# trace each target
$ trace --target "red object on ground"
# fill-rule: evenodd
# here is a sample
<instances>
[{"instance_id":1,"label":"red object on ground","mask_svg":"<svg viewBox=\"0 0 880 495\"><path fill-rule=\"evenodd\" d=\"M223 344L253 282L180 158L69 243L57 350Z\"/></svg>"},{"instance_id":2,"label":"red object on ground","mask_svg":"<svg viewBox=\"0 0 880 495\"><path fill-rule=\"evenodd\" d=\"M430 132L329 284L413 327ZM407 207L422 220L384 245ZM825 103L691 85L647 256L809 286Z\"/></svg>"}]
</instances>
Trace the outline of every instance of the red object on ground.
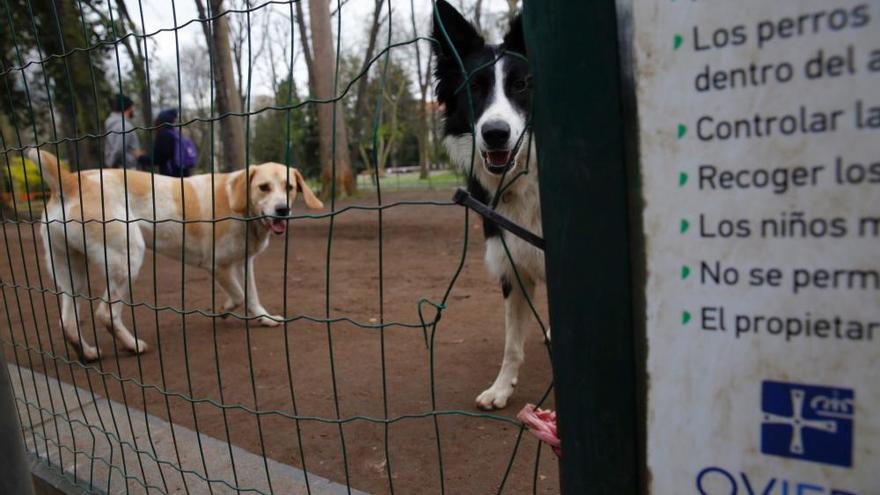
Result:
<instances>
[{"instance_id":1,"label":"red object on ground","mask_svg":"<svg viewBox=\"0 0 880 495\"><path fill-rule=\"evenodd\" d=\"M556 411L541 409L532 404L527 404L517 415L517 419L521 421L529 430L533 434L540 440L550 446L557 457L561 457L561 441L557 434Z\"/></svg>"}]
</instances>

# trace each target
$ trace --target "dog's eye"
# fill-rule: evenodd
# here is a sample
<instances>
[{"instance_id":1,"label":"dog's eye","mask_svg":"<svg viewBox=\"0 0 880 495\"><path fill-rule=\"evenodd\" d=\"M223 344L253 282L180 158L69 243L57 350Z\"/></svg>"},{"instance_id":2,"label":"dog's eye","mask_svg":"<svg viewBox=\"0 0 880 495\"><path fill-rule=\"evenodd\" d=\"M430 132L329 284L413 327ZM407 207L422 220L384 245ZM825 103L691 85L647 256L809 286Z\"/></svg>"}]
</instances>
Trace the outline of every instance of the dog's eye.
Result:
<instances>
[{"instance_id":1,"label":"dog's eye","mask_svg":"<svg viewBox=\"0 0 880 495\"><path fill-rule=\"evenodd\" d=\"M530 88L531 84L531 79L527 77L525 78L519 79L512 81L511 86L511 90L514 92L521 93L526 91Z\"/></svg>"},{"instance_id":2,"label":"dog's eye","mask_svg":"<svg viewBox=\"0 0 880 495\"><path fill-rule=\"evenodd\" d=\"M271 189L271 185L267 183L263 183L258 186L260 190L261 191L265 192L269 192Z\"/></svg>"},{"instance_id":3,"label":"dog's eye","mask_svg":"<svg viewBox=\"0 0 880 495\"><path fill-rule=\"evenodd\" d=\"M289 192L293 190L293 185L289 183L286 186L287 191Z\"/></svg>"},{"instance_id":4,"label":"dog's eye","mask_svg":"<svg viewBox=\"0 0 880 495\"><path fill-rule=\"evenodd\" d=\"M469 86L471 90L471 92L476 92L480 90L480 84L477 80L476 78L471 78L469 82Z\"/></svg>"}]
</instances>

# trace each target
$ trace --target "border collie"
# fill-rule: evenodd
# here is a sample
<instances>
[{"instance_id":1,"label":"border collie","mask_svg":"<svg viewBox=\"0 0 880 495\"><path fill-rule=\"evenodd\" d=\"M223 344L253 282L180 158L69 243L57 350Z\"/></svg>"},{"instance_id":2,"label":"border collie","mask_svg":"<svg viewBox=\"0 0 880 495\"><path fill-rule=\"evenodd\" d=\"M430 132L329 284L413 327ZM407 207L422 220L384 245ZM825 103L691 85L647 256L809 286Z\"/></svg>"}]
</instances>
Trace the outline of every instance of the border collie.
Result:
<instances>
[{"instance_id":1,"label":"border collie","mask_svg":"<svg viewBox=\"0 0 880 495\"><path fill-rule=\"evenodd\" d=\"M513 19L501 45L488 45L473 26L445 0L437 0L433 36L439 43L434 46L436 58L435 74L437 99L444 107L444 143L452 160L469 176L468 191L477 199L495 208L501 214L537 234L542 235L538 183L538 173L533 140L528 128L528 116L531 99L531 83L520 16ZM525 330L532 313L525 295L532 297L536 283L544 283L544 252L484 220L483 228L486 239L485 262L489 272L499 280L504 298L506 338L502 366L494 383L476 398L476 406L487 410L505 408L517 382L519 369L523 362Z\"/></svg>"}]
</instances>

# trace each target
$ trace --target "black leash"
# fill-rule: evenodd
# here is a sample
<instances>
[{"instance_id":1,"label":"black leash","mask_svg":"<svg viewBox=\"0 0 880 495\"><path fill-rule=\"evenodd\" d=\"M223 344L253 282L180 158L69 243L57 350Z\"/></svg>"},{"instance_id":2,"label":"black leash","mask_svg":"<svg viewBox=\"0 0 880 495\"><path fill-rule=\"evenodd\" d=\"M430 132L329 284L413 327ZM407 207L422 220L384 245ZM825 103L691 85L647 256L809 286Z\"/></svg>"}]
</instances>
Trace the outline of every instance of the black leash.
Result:
<instances>
[{"instance_id":1,"label":"black leash","mask_svg":"<svg viewBox=\"0 0 880 495\"><path fill-rule=\"evenodd\" d=\"M505 217L473 197L470 193L460 187L453 195L452 201L460 205L465 206L473 210L487 220L493 223L540 249L544 251L544 239L534 233Z\"/></svg>"}]
</instances>

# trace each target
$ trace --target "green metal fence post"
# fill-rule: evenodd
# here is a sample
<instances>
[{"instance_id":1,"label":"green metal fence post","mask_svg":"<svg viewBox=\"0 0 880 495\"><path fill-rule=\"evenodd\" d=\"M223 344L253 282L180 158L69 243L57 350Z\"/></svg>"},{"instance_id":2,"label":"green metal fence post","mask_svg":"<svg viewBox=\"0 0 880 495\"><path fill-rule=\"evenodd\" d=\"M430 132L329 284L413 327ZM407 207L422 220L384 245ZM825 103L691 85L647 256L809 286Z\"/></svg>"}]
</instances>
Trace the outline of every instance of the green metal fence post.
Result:
<instances>
[{"instance_id":1,"label":"green metal fence post","mask_svg":"<svg viewBox=\"0 0 880 495\"><path fill-rule=\"evenodd\" d=\"M537 143L553 352L559 434L562 441L561 490L564 495L599 494L629 495L638 493L641 485L639 462L639 377L634 326L627 170L627 123L634 115L627 108L622 82L615 0L571 1L524 0L524 24L535 87L533 124Z\"/></svg>"},{"instance_id":2,"label":"green metal fence post","mask_svg":"<svg viewBox=\"0 0 880 495\"><path fill-rule=\"evenodd\" d=\"M14 397L14 393L8 371L4 354L0 350L0 395L0 460L0 493L4 494L29 495L33 493L32 477L26 457Z\"/></svg>"}]
</instances>

